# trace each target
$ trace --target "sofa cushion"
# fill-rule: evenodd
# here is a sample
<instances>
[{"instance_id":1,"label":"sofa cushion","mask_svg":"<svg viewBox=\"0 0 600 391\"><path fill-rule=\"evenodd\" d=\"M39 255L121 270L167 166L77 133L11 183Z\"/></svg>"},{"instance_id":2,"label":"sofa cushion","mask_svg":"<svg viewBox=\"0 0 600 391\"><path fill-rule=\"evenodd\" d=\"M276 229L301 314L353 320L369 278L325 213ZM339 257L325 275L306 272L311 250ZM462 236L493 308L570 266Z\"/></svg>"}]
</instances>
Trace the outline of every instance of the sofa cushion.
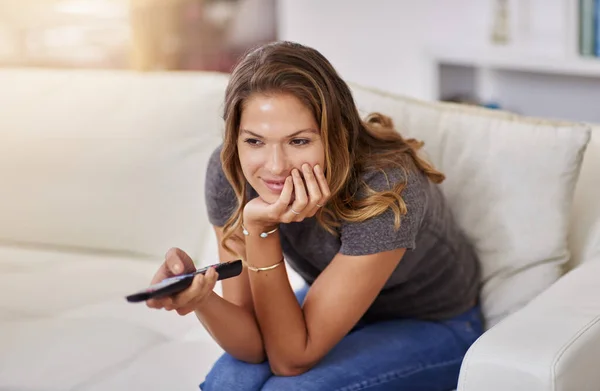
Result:
<instances>
[{"instance_id":1,"label":"sofa cushion","mask_svg":"<svg viewBox=\"0 0 600 391\"><path fill-rule=\"evenodd\" d=\"M572 268L583 262L600 259L600 153L600 126L594 126L592 133L592 137L587 147L575 193L573 209L571 217L571 226L569 238L570 247L572 252L572 259L568 266Z\"/></svg>"},{"instance_id":2,"label":"sofa cushion","mask_svg":"<svg viewBox=\"0 0 600 391\"><path fill-rule=\"evenodd\" d=\"M3 200L0 204L0 242L41 245L162 257L171 246L182 247L194 258L200 254L204 235L207 229L203 187L206 164L210 153L221 141L223 123L221 109L228 76L222 74L164 73L145 73L97 71L13 70L0 70L0 103L3 113L0 117L0 174Z\"/></svg>"},{"instance_id":3,"label":"sofa cushion","mask_svg":"<svg viewBox=\"0 0 600 391\"><path fill-rule=\"evenodd\" d=\"M159 390L164 389L163 383L146 386L149 379L155 380L167 371L179 379L171 379L175 389L200 383L203 377L222 351L192 313L182 317L174 312L149 309L144 303L132 304L125 300L126 295L146 286L162 260L128 258L120 256L5 246L0 248L0 283L2 294L0 300L0 390L130 389ZM215 291L221 292L220 281Z\"/></svg>"},{"instance_id":4,"label":"sofa cushion","mask_svg":"<svg viewBox=\"0 0 600 391\"><path fill-rule=\"evenodd\" d=\"M392 117L399 131L406 136L424 140L427 157L448 176L442 187L457 221L475 246L481 261L483 277L481 300L484 313L489 327L516 310L547 288L561 276L561 267L570 257L567 243L570 214L574 190L587 144L590 138L589 125L548 121L484 109L452 104L422 102L382 93L354 85L353 89L358 106L363 114L373 111L379 111Z\"/></svg>"}]
</instances>

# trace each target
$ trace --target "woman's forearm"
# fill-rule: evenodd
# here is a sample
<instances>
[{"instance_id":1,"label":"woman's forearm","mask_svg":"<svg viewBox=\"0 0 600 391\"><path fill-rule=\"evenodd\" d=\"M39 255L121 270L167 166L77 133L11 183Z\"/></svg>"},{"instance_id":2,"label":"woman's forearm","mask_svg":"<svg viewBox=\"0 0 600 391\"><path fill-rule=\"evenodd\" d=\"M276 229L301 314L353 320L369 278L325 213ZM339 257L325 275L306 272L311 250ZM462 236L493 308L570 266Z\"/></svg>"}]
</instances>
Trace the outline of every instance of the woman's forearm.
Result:
<instances>
[{"instance_id":1,"label":"woman's forearm","mask_svg":"<svg viewBox=\"0 0 600 391\"><path fill-rule=\"evenodd\" d=\"M265 360L266 356L260 331L254 314L249 310L232 303L224 299L214 292L211 292L209 296L199 309L195 311L197 317L216 342L228 353L239 360L251 363L259 363Z\"/></svg>"},{"instance_id":2,"label":"woman's forearm","mask_svg":"<svg viewBox=\"0 0 600 391\"><path fill-rule=\"evenodd\" d=\"M308 344L308 333L303 312L290 285L285 266L283 265L271 270L255 272L249 272L252 293L257 320L262 333L265 348L272 370L278 375L291 375L302 371L309 361L307 348ZM248 263L254 266L263 267L275 264L283 258L278 235L273 235L263 239L256 236L246 239L246 252Z\"/></svg>"}]
</instances>

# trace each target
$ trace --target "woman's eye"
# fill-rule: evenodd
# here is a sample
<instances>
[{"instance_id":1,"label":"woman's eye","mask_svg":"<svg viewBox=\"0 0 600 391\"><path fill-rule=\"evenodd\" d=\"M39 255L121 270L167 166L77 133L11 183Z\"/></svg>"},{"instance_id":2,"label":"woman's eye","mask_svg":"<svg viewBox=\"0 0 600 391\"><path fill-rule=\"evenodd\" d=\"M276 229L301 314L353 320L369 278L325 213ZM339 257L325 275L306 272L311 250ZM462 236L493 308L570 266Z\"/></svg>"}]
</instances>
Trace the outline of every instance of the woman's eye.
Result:
<instances>
[{"instance_id":1,"label":"woman's eye","mask_svg":"<svg viewBox=\"0 0 600 391\"><path fill-rule=\"evenodd\" d=\"M295 139L290 142L290 143L295 146L302 146L307 145L311 141L307 139ZM261 140L256 139L252 138L248 138L243 141L251 146L259 146L263 144Z\"/></svg>"},{"instance_id":2,"label":"woman's eye","mask_svg":"<svg viewBox=\"0 0 600 391\"><path fill-rule=\"evenodd\" d=\"M292 144L296 146L301 146L306 145L311 141L307 139L295 139L291 141Z\"/></svg>"},{"instance_id":3,"label":"woman's eye","mask_svg":"<svg viewBox=\"0 0 600 391\"><path fill-rule=\"evenodd\" d=\"M247 143L252 146L256 146L260 145L261 141L256 139L248 138L249 139L245 139L244 142Z\"/></svg>"}]
</instances>

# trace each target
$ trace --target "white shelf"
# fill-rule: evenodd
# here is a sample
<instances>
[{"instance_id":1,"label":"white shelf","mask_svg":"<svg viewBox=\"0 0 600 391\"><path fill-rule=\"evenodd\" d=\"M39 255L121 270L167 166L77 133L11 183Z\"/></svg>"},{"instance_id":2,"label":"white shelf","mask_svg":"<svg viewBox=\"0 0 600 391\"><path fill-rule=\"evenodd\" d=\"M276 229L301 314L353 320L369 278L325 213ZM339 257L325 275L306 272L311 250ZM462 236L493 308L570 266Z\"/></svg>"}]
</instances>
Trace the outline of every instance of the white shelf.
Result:
<instances>
[{"instance_id":1,"label":"white shelf","mask_svg":"<svg viewBox=\"0 0 600 391\"><path fill-rule=\"evenodd\" d=\"M489 69L521 71L548 74L553 74L590 77L600 77L600 59L579 57L561 58L555 56L541 55L520 52L514 49L500 48L468 48L447 50L437 49L431 51L431 56L435 63L440 64L466 66Z\"/></svg>"}]
</instances>

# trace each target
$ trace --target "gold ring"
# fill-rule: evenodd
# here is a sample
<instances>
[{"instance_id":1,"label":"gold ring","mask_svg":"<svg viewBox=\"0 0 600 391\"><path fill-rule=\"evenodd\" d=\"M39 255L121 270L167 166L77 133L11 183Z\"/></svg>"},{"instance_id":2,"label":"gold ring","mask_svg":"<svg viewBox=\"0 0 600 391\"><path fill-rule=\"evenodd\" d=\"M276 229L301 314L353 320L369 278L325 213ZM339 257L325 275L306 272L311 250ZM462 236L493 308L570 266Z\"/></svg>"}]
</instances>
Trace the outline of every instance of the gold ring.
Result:
<instances>
[{"instance_id":1,"label":"gold ring","mask_svg":"<svg viewBox=\"0 0 600 391\"><path fill-rule=\"evenodd\" d=\"M321 207L323 207L323 205L317 203L316 206Z\"/></svg>"}]
</instances>

